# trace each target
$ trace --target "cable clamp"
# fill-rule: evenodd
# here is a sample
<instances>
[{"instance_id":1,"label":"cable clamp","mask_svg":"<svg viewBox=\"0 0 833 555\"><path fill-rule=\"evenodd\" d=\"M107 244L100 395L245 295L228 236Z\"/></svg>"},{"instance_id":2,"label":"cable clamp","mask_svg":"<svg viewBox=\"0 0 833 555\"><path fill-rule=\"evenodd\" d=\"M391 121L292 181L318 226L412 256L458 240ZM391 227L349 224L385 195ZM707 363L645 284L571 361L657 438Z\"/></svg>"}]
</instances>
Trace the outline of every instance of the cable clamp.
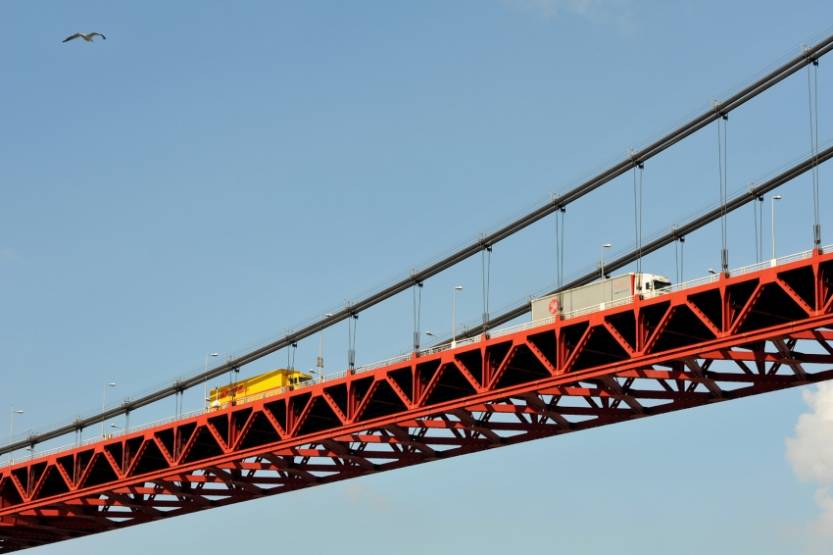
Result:
<instances>
[{"instance_id":1,"label":"cable clamp","mask_svg":"<svg viewBox=\"0 0 833 555\"><path fill-rule=\"evenodd\" d=\"M722 106L723 103L715 99L712 103L713 109L718 116L724 120L728 120L728 112L723 109Z\"/></svg>"},{"instance_id":2,"label":"cable clamp","mask_svg":"<svg viewBox=\"0 0 833 555\"><path fill-rule=\"evenodd\" d=\"M819 59L808 45L804 44L802 46L802 51L806 57L808 62L815 66L818 66L818 61Z\"/></svg>"}]
</instances>

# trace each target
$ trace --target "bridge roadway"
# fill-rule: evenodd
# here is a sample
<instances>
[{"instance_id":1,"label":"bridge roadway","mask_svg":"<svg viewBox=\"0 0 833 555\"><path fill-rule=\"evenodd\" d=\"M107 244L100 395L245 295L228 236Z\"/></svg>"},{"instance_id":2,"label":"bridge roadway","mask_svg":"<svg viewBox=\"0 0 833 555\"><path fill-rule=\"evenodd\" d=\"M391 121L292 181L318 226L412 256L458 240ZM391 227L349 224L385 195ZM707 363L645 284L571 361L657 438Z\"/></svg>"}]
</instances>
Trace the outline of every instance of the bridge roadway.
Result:
<instances>
[{"instance_id":1,"label":"bridge roadway","mask_svg":"<svg viewBox=\"0 0 833 555\"><path fill-rule=\"evenodd\" d=\"M825 380L833 377L833 254L814 251L787 263L714 278L708 282L600 311L539 323L441 351L430 353L275 396L252 401L45 456L0 469L0 554L336 481L493 448Z\"/></svg>"}]
</instances>

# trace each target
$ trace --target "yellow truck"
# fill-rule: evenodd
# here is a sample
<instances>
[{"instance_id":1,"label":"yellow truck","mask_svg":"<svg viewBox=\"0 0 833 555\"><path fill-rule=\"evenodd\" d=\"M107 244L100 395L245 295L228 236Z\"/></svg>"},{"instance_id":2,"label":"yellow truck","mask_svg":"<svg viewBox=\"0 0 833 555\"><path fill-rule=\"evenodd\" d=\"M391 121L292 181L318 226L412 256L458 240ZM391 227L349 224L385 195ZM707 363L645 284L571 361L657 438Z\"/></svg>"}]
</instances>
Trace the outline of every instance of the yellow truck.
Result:
<instances>
[{"instance_id":1,"label":"yellow truck","mask_svg":"<svg viewBox=\"0 0 833 555\"><path fill-rule=\"evenodd\" d=\"M312 375L297 370L283 368L272 371L227 385L211 389L207 400L208 408L217 409L246 402L252 400L273 395L297 388L312 380Z\"/></svg>"}]
</instances>

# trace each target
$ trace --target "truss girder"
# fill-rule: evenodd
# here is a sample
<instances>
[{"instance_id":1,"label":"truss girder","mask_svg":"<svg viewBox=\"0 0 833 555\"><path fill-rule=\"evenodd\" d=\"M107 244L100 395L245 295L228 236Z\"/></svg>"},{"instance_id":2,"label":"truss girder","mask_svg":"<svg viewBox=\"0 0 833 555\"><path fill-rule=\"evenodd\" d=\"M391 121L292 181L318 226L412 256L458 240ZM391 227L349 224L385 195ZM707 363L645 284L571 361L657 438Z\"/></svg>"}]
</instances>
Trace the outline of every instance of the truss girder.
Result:
<instances>
[{"instance_id":1,"label":"truss girder","mask_svg":"<svg viewBox=\"0 0 833 555\"><path fill-rule=\"evenodd\" d=\"M833 378L833 255L818 252L805 259L715 281L624 306L491 337L481 337L479 341L275 396L207 413L0 469L0 554L8 552L350 478L512 444L786 388Z\"/></svg>"}]
</instances>

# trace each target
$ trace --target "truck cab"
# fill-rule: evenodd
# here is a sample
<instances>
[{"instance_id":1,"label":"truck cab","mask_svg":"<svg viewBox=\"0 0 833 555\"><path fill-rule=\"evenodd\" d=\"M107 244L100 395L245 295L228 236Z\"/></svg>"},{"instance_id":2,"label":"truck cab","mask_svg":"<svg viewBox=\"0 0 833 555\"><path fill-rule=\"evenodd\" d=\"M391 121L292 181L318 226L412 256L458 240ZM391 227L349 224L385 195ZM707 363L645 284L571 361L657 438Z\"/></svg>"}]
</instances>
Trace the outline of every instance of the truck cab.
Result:
<instances>
[{"instance_id":1,"label":"truck cab","mask_svg":"<svg viewBox=\"0 0 833 555\"><path fill-rule=\"evenodd\" d=\"M634 274L636 287L634 293L641 293L644 298L651 298L669 292L672 284L670 280L666 277L661 275L645 273Z\"/></svg>"}]
</instances>

